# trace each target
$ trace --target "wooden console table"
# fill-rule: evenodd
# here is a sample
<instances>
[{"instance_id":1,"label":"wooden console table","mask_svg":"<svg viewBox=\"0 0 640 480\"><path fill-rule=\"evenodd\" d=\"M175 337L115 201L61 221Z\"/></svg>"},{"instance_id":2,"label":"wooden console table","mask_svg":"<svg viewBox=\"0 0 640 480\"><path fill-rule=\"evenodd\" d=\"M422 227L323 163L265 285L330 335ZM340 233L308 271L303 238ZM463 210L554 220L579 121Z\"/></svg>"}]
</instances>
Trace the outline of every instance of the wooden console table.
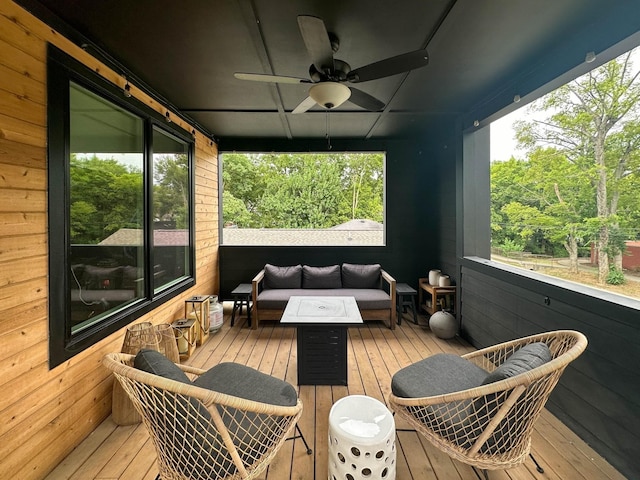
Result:
<instances>
[{"instance_id":1,"label":"wooden console table","mask_svg":"<svg viewBox=\"0 0 640 480\"><path fill-rule=\"evenodd\" d=\"M443 309L439 302L448 300L450 303L448 310L453 311L455 310L456 294L456 286L450 286L442 287L429 284L428 278L419 278L419 307L429 315L431 315L437 311ZM424 297L428 295L428 303Z\"/></svg>"}]
</instances>

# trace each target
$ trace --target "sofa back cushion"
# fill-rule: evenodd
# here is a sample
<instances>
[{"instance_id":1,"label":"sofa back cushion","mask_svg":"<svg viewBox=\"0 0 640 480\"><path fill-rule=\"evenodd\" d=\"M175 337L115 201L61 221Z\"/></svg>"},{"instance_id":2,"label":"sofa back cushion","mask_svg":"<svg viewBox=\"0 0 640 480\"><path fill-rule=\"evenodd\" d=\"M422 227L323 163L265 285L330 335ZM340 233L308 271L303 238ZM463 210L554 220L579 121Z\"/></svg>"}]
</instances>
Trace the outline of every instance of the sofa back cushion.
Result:
<instances>
[{"instance_id":1,"label":"sofa back cushion","mask_svg":"<svg viewBox=\"0 0 640 480\"><path fill-rule=\"evenodd\" d=\"M371 289L380 288L380 282L381 266L378 264L354 264L344 263L342 266L342 284L344 288L359 288Z\"/></svg>"},{"instance_id":2,"label":"sofa back cushion","mask_svg":"<svg viewBox=\"0 0 640 480\"><path fill-rule=\"evenodd\" d=\"M315 267L304 265L302 273L302 288L307 289L338 289L342 288L342 283L340 270L340 266L336 265L319 267Z\"/></svg>"},{"instance_id":3,"label":"sofa back cushion","mask_svg":"<svg viewBox=\"0 0 640 480\"><path fill-rule=\"evenodd\" d=\"M264 285L266 289L278 289L282 288L293 289L297 289L302 288L302 265L288 266L283 266L283 267L266 264L264 270L265 270Z\"/></svg>"}]
</instances>

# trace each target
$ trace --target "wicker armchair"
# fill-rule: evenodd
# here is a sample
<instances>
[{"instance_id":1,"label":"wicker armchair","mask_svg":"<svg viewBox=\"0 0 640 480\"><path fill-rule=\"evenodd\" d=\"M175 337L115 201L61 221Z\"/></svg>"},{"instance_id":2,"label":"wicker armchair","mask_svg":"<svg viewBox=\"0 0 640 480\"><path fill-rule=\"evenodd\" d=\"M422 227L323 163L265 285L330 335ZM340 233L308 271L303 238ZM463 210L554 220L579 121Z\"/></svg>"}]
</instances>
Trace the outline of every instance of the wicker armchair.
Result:
<instances>
[{"instance_id":1,"label":"wicker armchair","mask_svg":"<svg viewBox=\"0 0 640 480\"><path fill-rule=\"evenodd\" d=\"M392 393L389 398L390 408L438 448L455 459L483 470L485 478L489 478L485 470L508 469L523 463L530 454L530 446L533 427L549 396L566 366L583 352L587 344L587 339L583 334L573 331L555 331L527 337L486 348L458 357L472 362L471 368L480 367L482 374L492 372L515 352L525 345L541 342L549 346L551 360L530 370L505 379L458 391L419 398L407 398ZM458 372L454 370L449 377L455 377ZM402 370L393 377L401 377ZM542 470L536 461L537 470ZM431 379L423 378L425 383Z\"/></svg>"},{"instance_id":2,"label":"wicker armchair","mask_svg":"<svg viewBox=\"0 0 640 480\"><path fill-rule=\"evenodd\" d=\"M293 401L298 403L293 406L279 406L240 398L143 371L133 367L134 356L125 354L113 353L104 357L103 364L112 371L140 414L155 446L160 479L170 480L252 479L261 474L272 460L294 429L302 412L302 405L296 394ZM205 374L205 370L175 364L192 379Z\"/></svg>"}]
</instances>

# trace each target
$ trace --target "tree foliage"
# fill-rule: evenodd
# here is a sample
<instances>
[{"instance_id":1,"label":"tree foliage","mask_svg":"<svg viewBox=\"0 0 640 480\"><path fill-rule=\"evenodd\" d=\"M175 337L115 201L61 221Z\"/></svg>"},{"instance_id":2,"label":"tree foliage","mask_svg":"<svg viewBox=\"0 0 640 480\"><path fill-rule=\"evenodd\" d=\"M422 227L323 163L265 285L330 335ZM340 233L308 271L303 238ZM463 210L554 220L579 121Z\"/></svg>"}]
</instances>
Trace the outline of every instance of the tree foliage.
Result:
<instances>
[{"instance_id":1,"label":"tree foliage","mask_svg":"<svg viewBox=\"0 0 640 480\"><path fill-rule=\"evenodd\" d=\"M519 146L527 148L527 159L492 164L492 230L497 243L518 238L526 242L529 248L554 249L560 245L567 251L572 267L577 269L578 248L594 242L599 266L599 282L604 283L609 273L609 265L624 250L624 241L635 237L640 215L639 193L640 151L640 75L632 66L632 51L561 87L535 102L528 109L534 119L521 120L514 125Z\"/></svg>"},{"instance_id":2,"label":"tree foliage","mask_svg":"<svg viewBox=\"0 0 640 480\"><path fill-rule=\"evenodd\" d=\"M95 156L88 158L80 158L72 154L70 160L70 180L71 184L70 195L70 224L71 242L75 244L96 244L121 228L141 228L143 220L142 216L143 186L142 172L135 168L126 166L113 159L102 159Z\"/></svg>"},{"instance_id":3,"label":"tree foliage","mask_svg":"<svg viewBox=\"0 0 640 480\"><path fill-rule=\"evenodd\" d=\"M356 218L367 219L382 222L383 214L383 153L336 154L300 153L275 153L247 154L231 153L223 155L223 218L226 225L231 224L246 228L328 228Z\"/></svg>"}]
</instances>

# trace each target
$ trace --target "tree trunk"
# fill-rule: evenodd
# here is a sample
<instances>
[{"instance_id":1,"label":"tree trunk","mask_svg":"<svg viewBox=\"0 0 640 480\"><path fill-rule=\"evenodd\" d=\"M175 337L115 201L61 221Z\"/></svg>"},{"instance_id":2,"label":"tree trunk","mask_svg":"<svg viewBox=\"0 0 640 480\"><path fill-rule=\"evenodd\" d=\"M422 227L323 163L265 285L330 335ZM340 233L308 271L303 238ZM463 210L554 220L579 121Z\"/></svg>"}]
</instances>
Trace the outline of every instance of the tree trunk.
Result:
<instances>
[{"instance_id":1,"label":"tree trunk","mask_svg":"<svg viewBox=\"0 0 640 480\"><path fill-rule=\"evenodd\" d=\"M596 189L596 202L598 218L602 221L598 234L598 238L596 244L598 263L598 283L604 285L609 272L609 260L607 251L609 242L609 228L607 222L609 215L609 211L607 201L607 171L605 161L605 156L604 145L606 134L606 126L599 122L598 129L594 143L594 153L597 175L598 175Z\"/></svg>"},{"instance_id":2,"label":"tree trunk","mask_svg":"<svg viewBox=\"0 0 640 480\"><path fill-rule=\"evenodd\" d=\"M598 283L602 285L606 284L606 279L609 273L609 258L607 252L607 247L609 240L609 231L607 225L601 227L596 245L598 264Z\"/></svg>"},{"instance_id":3,"label":"tree trunk","mask_svg":"<svg viewBox=\"0 0 640 480\"><path fill-rule=\"evenodd\" d=\"M570 235L567 240L568 241L563 244L569 255L569 273L574 274L578 274L578 246L577 239L572 235Z\"/></svg>"}]
</instances>

